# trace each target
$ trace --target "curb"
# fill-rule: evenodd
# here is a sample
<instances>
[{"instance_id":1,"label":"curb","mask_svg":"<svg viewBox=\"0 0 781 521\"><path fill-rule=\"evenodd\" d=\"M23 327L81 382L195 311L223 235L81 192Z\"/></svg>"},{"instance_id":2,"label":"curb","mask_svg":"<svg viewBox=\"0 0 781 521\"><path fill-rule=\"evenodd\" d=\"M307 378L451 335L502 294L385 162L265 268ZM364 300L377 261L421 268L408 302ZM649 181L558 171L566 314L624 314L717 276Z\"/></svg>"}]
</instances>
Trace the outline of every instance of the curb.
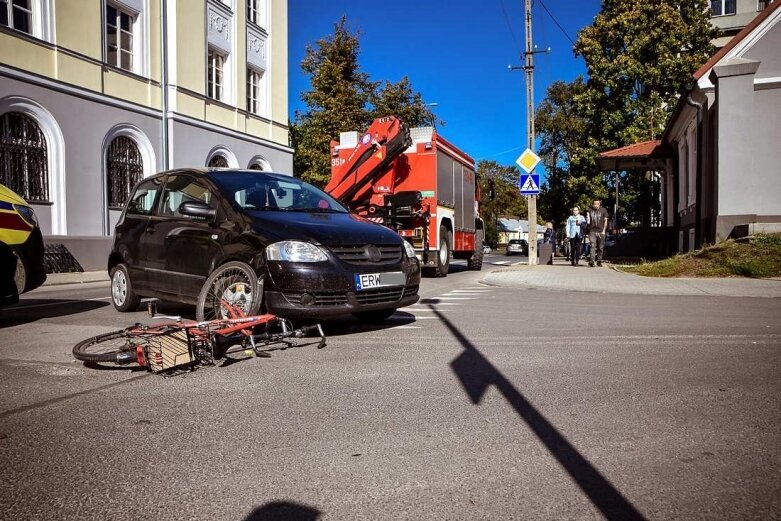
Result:
<instances>
[{"instance_id":1,"label":"curb","mask_svg":"<svg viewBox=\"0 0 781 521\"><path fill-rule=\"evenodd\" d=\"M42 287L46 287L73 284L80 284L94 282L107 282L110 280L108 274L104 271L92 271L88 272L68 273L57 273L47 274L47 278Z\"/></svg>"}]
</instances>

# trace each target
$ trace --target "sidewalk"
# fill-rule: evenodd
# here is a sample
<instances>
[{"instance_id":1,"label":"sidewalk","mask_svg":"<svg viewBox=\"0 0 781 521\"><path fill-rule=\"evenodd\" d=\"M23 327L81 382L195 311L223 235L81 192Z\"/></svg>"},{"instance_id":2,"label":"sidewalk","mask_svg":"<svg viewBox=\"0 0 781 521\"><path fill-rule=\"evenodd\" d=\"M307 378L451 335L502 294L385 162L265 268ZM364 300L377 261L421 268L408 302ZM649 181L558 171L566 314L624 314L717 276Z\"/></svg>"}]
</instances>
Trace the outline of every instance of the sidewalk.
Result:
<instances>
[{"instance_id":1,"label":"sidewalk","mask_svg":"<svg viewBox=\"0 0 781 521\"><path fill-rule=\"evenodd\" d=\"M562 262L558 265L518 266L496 270L487 274L482 280L485 284L507 287L523 287L550 290L650 295L682 295L781 298L781 279L719 278L653 278L620 272L612 268L607 264L600 268L589 268L587 263L574 267Z\"/></svg>"}]
</instances>

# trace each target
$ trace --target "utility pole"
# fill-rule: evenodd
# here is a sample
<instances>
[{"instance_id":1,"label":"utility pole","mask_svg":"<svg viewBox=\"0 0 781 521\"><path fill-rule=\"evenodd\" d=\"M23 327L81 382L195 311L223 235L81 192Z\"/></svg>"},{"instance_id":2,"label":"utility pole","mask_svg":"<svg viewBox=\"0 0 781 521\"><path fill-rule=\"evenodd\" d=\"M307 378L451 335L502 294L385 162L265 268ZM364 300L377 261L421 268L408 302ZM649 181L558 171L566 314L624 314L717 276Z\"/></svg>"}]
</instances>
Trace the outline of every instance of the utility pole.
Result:
<instances>
[{"instance_id":1,"label":"utility pole","mask_svg":"<svg viewBox=\"0 0 781 521\"><path fill-rule=\"evenodd\" d=\"M525 0L525 32L526 36L523 66L508 66L509 71L524 69L526 78L527 149L535 153L535 125L534 102L533 74L534 68L533 56L537 53L549 53L550 48L538 52L533 44L532 33L532 0ZM527 219L529 231L528 236L528 265L532 266L537 264L537 211L536 207L537 195L527 195L527 206L528 212ZM533 167L530 171L524 166L528 174L533 174Z\"/></svg>"},{"instance_id":2,"label":"utility pole","mask_svg":"<svg viewBox=\"0 0 781 521\"><path fill-rule=\"evenodd\" d=\"M534 49L532 35L532 9L531 0L525 0L525 60L524 69L526 76L526 101L527 123L527 145L530 150L535 151L535 125L534 102L533 75L534 66L533 61ZM527 195L527 202L528 213L527 217L528 227L528 265L533 266L537 264L537 195Z\"/></svg>"}]
</instances>

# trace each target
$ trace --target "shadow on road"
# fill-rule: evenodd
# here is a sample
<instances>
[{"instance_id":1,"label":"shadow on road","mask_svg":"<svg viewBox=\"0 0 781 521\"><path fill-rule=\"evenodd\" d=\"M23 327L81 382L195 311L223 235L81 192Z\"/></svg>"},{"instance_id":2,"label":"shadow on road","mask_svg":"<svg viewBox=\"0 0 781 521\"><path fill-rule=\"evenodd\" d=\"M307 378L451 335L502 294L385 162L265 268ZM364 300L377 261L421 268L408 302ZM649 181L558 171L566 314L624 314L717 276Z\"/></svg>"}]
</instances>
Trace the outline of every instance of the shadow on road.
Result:
<instances>
[{"instance_id":1,"label":"shadow on road","mask_svg":"<svg viewBox=\"0 0 781 521\"><path fill-rule=\"evenodd\" d=\"M82 313L108 306L109 302L89 300L59 299L23 299L19 304L3 308L0 312L0 328L28 323L43 319L60 317Z\"/></svg>"},{"instance_id":2,"label":"shadow on road","mask_svg":"<svg viewBox=\"0 0 781 521\"><path fill-rule=\"evenodd\" d=\"M413 324L416 320L415 315L402 311L398 311L393 315L383 321L374 323L361 321L355 318L336 319L322 323L327 337L336 336L342 336L352 334L384 330L403 325Z\"/></svg>"},{"instance_id":3,"label":"shadow on road","mask_svg":"<svg viewBox=\"0 0 781 521\"><path fill-rule=\"evenodd\" d=\"M513 385L445 316L432 307L432 310L464 348L464 352L451 362L451 366L472 402L478 405L489 387L494 385L512 406L520 417L573 479L594 505L608 520L641 520L645 519L637 509L544 417Z\"/></svg>"},{"instance_id":4,"label":"shadow on road","mask_svg":"<svg viewBox=\"0 0 781 521\"><path fill-rule=\"evenodd\" d=\"M246 517L244 521L316 521L321 516L322 512L315 508L305 505L297 503L285 501L275 501L256 508Z\"/></svg>"}]
</instances>

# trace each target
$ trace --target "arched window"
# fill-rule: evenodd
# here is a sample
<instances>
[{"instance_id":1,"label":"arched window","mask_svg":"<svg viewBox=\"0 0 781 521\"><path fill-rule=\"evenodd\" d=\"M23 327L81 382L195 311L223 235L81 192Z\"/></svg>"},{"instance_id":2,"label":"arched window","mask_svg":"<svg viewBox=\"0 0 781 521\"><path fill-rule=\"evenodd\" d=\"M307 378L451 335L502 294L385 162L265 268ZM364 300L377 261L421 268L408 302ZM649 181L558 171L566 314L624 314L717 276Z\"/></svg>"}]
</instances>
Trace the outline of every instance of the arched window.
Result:
<instances>
[{"instance_id":1,"label":"arched window","mask_svg":"<svg viewBox=\"0 0 781 521\"><path fill-rule=\"evenodd\" d=\"M106 165L108 208L113 209L121 209L127 200L133 186L143 178L143 160L137 145L132 139L126 136L118 136L111 141L106 153Z\"/></svg>"},{"instance_id":2,"label":"arched window","mask_svg":"<svg viewBox=\"0 0 781 521\"><path fill-rule=\"evenodd\" d=\"M254 163L249 166L250 171L251 170L256 170L261 171L263 170L263 166L261 164L257 163Z\"/></svg>"},{"instance_id":3,"label":"arched window","mask_svg":"<svg viewBox=\"0 0 781 521\"><path fill-rule=\"evenodd\" d=\"M208 167L221 168L228 168L229 164L227 158L220 154L216 154L211 157L208 164Z\"/></svg>"},{"instance_id":4,"label":"arched window","mask_svg":"<svg viewBox=\"0 0 781 521\"><path fill-rule=\"evenodd\" d=\"M49 201L47 143L42 131L34 119L20 112L7 112L0 117L0 183L7 186L12 190L28 201L37 202Z\"/></svg>"}]
</instances>

